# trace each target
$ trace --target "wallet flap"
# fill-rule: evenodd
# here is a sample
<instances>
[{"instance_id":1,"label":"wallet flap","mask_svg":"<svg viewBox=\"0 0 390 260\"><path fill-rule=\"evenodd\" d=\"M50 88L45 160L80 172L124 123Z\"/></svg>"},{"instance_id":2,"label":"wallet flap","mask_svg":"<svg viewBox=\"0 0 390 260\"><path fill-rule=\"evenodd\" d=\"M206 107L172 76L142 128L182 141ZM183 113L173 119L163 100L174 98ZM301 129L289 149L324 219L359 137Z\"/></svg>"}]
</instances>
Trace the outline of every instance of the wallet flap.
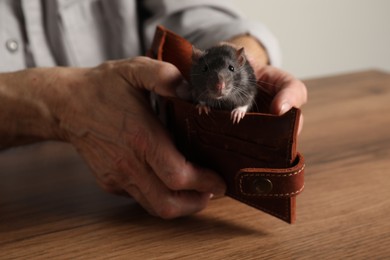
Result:
<instances>
[{"instance_id":1,"label":"wallet flap","mask_svg":"<svg viewBox=\"0 0 390 260\"><path fill-rule=\"evenodd\" d=\"M292 167L279 169L275 168L245 168L240 170L236 175L236 193L246 197L292 197L297 195L304 189L304 170L305 166L303 157L298 153L296 164Z\"/></svg>"},{"instance_id":2,"label":"wallet flap","mask_svg":"<svg viewBox=\"0 0 390 260\"><path fill-rule=\"evenodd\" d=\"M192 44L180 36L166 29L162 26L157 26L151 49L150 49L147 56L151 57L174 64L179 70L186 80L189 81L189 77L191 65L192 49Z\"/></svg>"}]
</instances>

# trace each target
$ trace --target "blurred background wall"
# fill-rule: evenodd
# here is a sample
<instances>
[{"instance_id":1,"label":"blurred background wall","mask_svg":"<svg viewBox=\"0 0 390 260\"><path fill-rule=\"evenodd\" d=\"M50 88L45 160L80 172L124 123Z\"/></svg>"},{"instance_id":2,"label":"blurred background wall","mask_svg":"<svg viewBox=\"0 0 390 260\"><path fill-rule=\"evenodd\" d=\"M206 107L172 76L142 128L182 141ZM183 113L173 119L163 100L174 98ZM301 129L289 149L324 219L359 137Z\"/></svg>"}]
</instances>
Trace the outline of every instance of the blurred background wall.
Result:
<instances>
[{"instance_id":1,"label":"blurred background wall","mask_svg":"<svg viewBox=\"0 0 390 260\"><path fill-rule=\"evenodd\" d=\"M242 13L252 20L262 21L277 37L281 45L283 56L283 68L300 78L308 78L369 69L380 69L390 72L390 0L234 0Z\"/></svg>"}]
</instances>

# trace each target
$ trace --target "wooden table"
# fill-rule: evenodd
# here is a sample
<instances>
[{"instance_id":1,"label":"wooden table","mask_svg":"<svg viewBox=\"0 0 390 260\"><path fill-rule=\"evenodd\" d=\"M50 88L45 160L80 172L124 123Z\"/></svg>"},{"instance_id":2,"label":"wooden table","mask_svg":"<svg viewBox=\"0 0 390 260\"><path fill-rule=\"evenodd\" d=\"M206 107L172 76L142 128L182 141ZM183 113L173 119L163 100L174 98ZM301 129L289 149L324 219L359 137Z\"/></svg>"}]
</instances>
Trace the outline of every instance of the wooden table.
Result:
<instances>
[{"instance_id":1,"label":"wooden table","mask_svg":"<svg viewBox=\"0 0 390 260\"><path fill-rule=\"evenodd\" d=\"M70 146L59 143L48 143L10 150L0 154L0 259L56 259L61 258L104 259L113 258L136 259L343 259L390 259L390 75L376 70L305 81L309 91L309 103L304 107L305 125L299 141L299 150L305 155L307 164L305 190L298 198L298 215L296 224L290 225L227 197L212 201L204 211L192 216L170 221L165 221L149 216L131 200L107 194L99 189L88 169Z\"/></svg>"}]
</instances>

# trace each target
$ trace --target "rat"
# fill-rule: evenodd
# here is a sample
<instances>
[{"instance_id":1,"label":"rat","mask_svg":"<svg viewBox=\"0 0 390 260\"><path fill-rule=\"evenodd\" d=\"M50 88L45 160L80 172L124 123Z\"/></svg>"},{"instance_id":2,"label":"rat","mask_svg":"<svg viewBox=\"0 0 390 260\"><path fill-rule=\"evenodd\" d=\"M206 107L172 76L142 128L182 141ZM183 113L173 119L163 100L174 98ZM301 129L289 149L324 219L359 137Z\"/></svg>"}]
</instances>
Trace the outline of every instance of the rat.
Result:
<instances>
[{"instance_id":1,"label":"rat","mask_svg":"<svg viewBox=\"0 0 390 260\"><path fill-rule=\"evenodd\" d=\"M204 50L200 50L193 46L192 57L192 66L190 72L191 95L193 100L197 103L197 108L200 114L204 111L207 115L212 108L218 108L227 110L231 110L231 117L233 124L239 123L246 113L253 105L258 90L254 71L247 59L243 48L237 49L228 44L223 44Z\"/></svg>"}]
</instances>

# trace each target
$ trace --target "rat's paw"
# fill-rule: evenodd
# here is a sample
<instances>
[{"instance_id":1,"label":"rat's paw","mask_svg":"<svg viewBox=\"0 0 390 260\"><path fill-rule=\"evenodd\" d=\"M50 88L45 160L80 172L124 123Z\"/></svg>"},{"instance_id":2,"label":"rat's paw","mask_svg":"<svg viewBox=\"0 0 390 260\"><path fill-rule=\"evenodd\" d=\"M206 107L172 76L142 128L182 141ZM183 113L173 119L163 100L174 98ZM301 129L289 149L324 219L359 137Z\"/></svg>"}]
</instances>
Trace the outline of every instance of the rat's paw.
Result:
<instances>
[{"instance_id":1,"label":"rat's paw","mask_svg":"<svg viewBox=\"0 0 390 260\"><path fill-rule=\"evenodd\" d=\"M245 115L247 111L248 107L249 106L240 106L242 107L238 107L232 110L231 115L231 119L233 120L233 124L237 123L237 125L240 121Z\"/></svg>"},{"instance_id":2,"label":"rat's paw","mask_svg":"<svg viewBox=\"0 0 390 260\"><path fill-rule=\"evenodd\" d=\"M201 112L205 112L208 116L208 114L211 110L211 108L205 104L201 103L199 104L197 104L196 107L198 110L200 116L203 113Z\"/></svg>"}]
</instances>

